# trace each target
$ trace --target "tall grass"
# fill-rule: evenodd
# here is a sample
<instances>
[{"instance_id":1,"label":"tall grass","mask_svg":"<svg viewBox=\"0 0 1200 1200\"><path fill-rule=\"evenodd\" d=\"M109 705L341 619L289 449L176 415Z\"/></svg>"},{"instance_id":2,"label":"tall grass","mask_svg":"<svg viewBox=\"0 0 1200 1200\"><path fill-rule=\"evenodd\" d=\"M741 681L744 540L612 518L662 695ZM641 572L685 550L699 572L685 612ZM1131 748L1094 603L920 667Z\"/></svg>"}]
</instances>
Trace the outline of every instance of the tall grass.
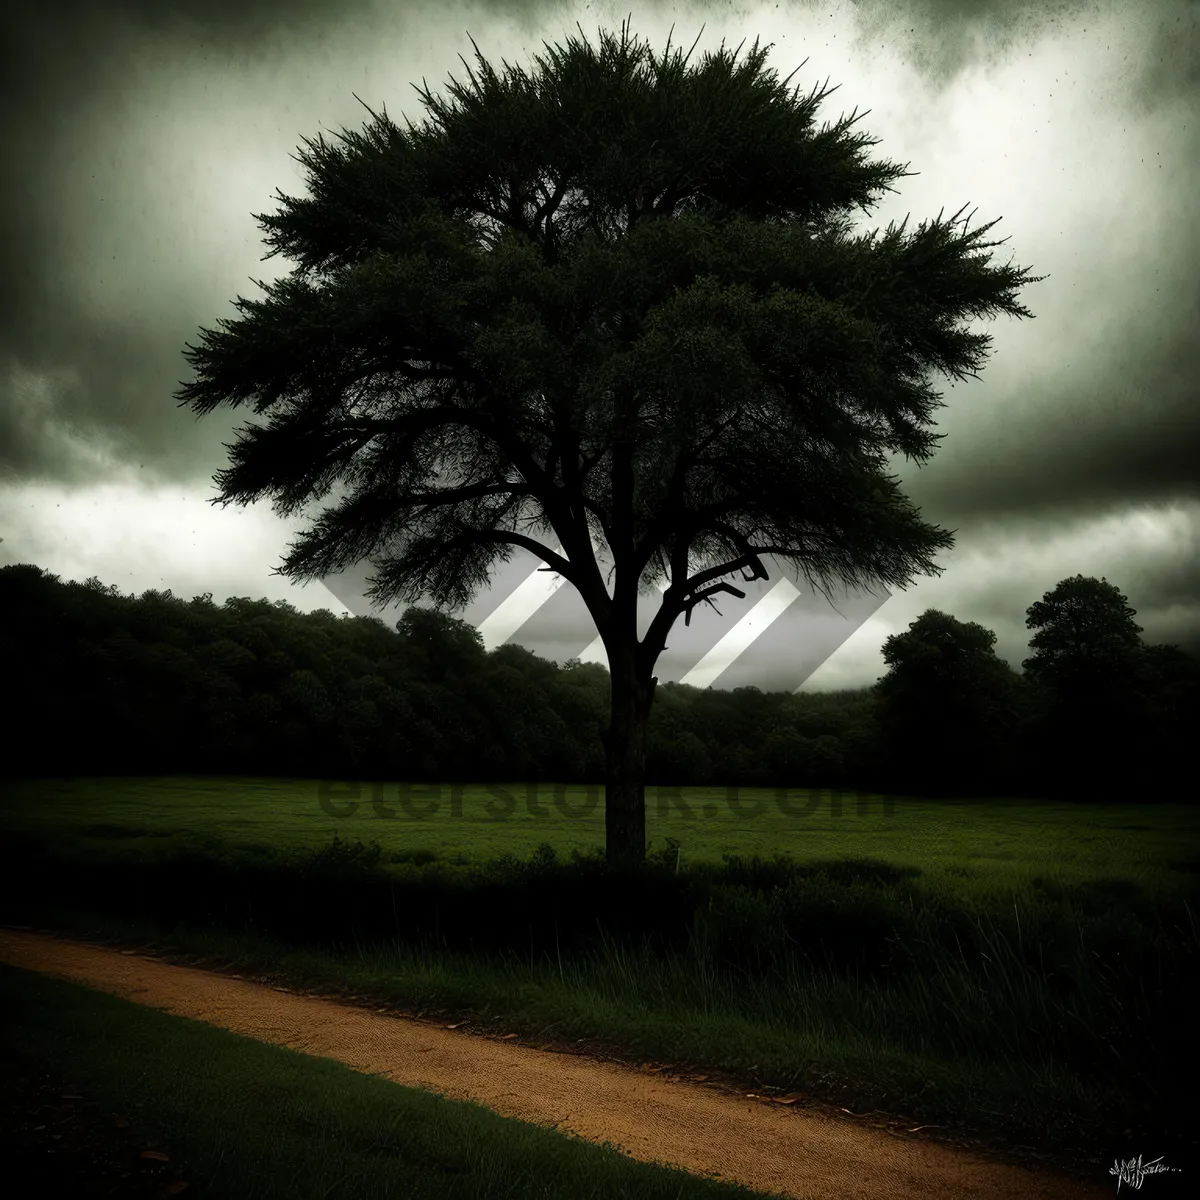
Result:
<instances>
[{"instance_id":1,"label":"tall grass","mask_svg":"<svg viewBox=\"0 0 1200 1200\"><path fill-rule=\"evenodd\" d=\"M1126 1129L1191 1136L1185 1118L1200 1057L1191 1002L1200 981L1200 949L1195 918L1200 858L1186 851L1198 820L1184 805L1080 806L906 801L791 820L770 807L755 821L657 822L656 849L643 872L619 877L601 862L601 825L564 820L485 821L483 796L463 796L463 819L373 822L385 844L341 841L313 817L312 781L247 790L247 781L32 782L10 807L0 882L4 917L12 921L159 939L263 974L294 975L328 991L342 987L410 1009L436 1009L533 1037L601 1041L623 1054L729 1072L763 1089L802 1090L852 1109L877 1108L1035 1143L1112 1149ZM753 852L766 843L805 850L807 858ZM722 797L696 788L690 806Z\"/></svg>"},{"instance_id":2,"label":"tall grass","mask_svg":"<svg viewBox=\"0 0 1200 1200\"><path fill-rule=\"evenodd\" d=\"M377 847L337 843L288 860L297 887L348 915L337 937L298 933L279 916L292 901L277 894L274 911L253 887L202 935L197 921L146 923L149 896L165 919L171 907L163 880L192 878L166 871L139 890L142 903L109 908L108 933L139 928L183 948L208 946L246 970L288 975L326 989L340 985L403 1007L471 1015L535 1037L600 1040L628 1055L736 1074L784 1091L803 1090L853 1109L875 1108L1015 1139L1077 1150L1110 1149L1118 1127L1163 1131L1197 1056L1185 998L1200 977L1200 940L1188 898L1155 898L1120 878L1065 886L1039 877L1024 891L998 891L977 879L955 886L875 859L801 865L787 858L726 858L722 867L650 863L686 900L691 922L665 937L665 916L641 935L597 924L590 940L528 903L502 943L466 944L450 918L455 908L471 913L473 883L513 890L487 893L490 905L539 887L544 898L588 866L585 856L564 864L545 846L523 864L512 857L467 869L440 862L383 864ZM228 853L229 878L245 878L269 856ZM106 894L115 905L121 891L114 877Z\"/></svg>"}]
</instances>

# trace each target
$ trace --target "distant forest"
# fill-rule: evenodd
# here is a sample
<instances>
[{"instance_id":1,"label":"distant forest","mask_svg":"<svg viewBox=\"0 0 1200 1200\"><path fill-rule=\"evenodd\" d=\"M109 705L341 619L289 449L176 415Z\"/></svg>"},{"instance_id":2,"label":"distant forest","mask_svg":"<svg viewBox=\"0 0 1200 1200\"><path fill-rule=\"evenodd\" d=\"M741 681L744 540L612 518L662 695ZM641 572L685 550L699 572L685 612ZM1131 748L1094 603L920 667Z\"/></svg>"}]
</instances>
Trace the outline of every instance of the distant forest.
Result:
<instances>
[{"instance_id":1,"label":"distant forest","mask_svg":"<svg viewBox=\"0 0 1200 1200\"><path fill-rule=\"evenodd\" d=\"M300 612L286 602L232 598L218 606L208 594L186 601L152 589L134 598L96 580L67 583L31 564L0 567L0 642L10 697L5 757L12 776L191 774L310 777L349 781L605 783L601 732L608 720L608 671L573 660L561 667L513 644L486 651L476 628L430 609L410 607L392 629L378 619ZM659 685L649 725L646 780L649 785L858 789L893 794L1018 796L1127 802L1189 799L1197 790L1189 781L1200 714L1200 663L1177 647L1144 644L1124 596L1108 582L1076 575L1027 609L1032 654L1019 673L993 654L994 633L931 608L883 647L887 671L874 687L831 693L796 694Z\"/></svg>"}]
</instances>

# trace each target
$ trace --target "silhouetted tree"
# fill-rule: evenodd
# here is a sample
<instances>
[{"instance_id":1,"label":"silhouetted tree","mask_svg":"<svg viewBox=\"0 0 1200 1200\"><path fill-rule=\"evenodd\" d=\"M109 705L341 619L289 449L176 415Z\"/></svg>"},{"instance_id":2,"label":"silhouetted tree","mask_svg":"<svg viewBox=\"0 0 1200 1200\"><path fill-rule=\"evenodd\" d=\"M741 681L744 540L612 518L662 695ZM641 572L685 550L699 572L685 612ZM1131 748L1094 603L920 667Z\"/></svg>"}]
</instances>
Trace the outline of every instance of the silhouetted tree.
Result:
<instances>
[{"instance_id":1,"label":"silhouetted tree","mask_svg":"<svg viewBox=\"0 0 1200 1200\"><path fill-rule=\"evenodd\" d=\"M1016 702L1017 677L1008 665L994 654L995 633L974 622L964 623L937 609L928 609L904 631L885 640L882 652L890 671L878 681L878 717L891 758L906 789L934 794L997 785L1001 770L1011 755L1019 714Z\"/></svg>"},{"instance_id":2,"label":"silhouetted tree","mask_svg":"<svg viewBox=\"0 0 1200 1200\"><path fill-rule=\"evenodd\" d=\"M1079 575L1063 580L1027 609L1026 627L1036 630L1029 643L1033 653L1022 665L1036 692L1041 751L1045 764L1065 791L1098 798L1123 796L1137 767L1149 716L1143 674L1146 653L1127 597L1106 580Z\"/></svg>"},{"instance_id":3,"label":"silhouetted tree","mask_svg":"<svg viewBox=\"0 0 1200 1200\"><path fill-rule=\"evenodd\" d=\"M807 782L809 759L808 753L810 740L804 737L794 728L773 730L765 739L762 749L762 756L776 783L784 787L795 787Z\"/></svg>"},{"instance_id":4,"label":"silhouetted tree","mask_svg":"<svg viewBox=\"0 0 1200 1200\"><path fill-rule=\"evenodd\" d=\"M462 621L432 609L410 606L397 624L397 631L408 640L424 668L432 678L443 679L448 673L461 677L478 672L483 666L485 651L482 637L475 628Z\"/></svg>"},{"instance_id":5,"label":"silhouetted tree","mask_svg":"<svg viewBox=\"0 0 1200 1200\"><path fill-rule=\"evenodd\" d=\"M517 645L501 645L464 673L432 667L411 641L374 618L351 618L236 598L219 608L202 596L188 604L156 593L127 597L94 581L65 583L33 567L0 568L0 654L18 697L5 725L8 769L23 774L249 774L427 781L603 783L607 770L598 733L607 723L611 692L609 672L598 664L571 663L561 668ZM647 778L666 786L853 787L926 792L940 787L919 758L920 778L903 777L880 718L887 706L878 686L839 693L769 694L752 687L726 692L671 683L661 688L647 728ZM1189 774L1200 710L1200 664L1174 646L1141 646L1135 654L1134 682L1124 687L1143 709L1142 738L1133 719L1115 729L1110 740L1137 775L1119 795L1179 799ZM1120 778L1105 758L1104 774L1085 787L1073 759L1040 754L1037 738L1060 732L1046 720L1047 693L1033 678L1000 672L1011 683L1022 720L1018 749L1004 765L1023 795L1057 796L1065 790L1100 796ZM476 634L435 613L432 626L459 638L471 664L480 652ZM163 629L181 632L179 642L163 642ZM304 708L304 694L325 702Z\"/></svg>"},{"instance_id":6,"label":"silhouetted tree","mask_svg":"<svg viewBox=\"0 0 1200 1200\"><path fill-rule=\"evenodd\" d=\"M795 563L818 586L907 586L953 538L924 521L885 469L891 452L924 462L939 440L927 427L940 398L926 378L934 368L961 380L981 367L990 339L959 323L997 314L1031 316L1014 298L1029 269L991 266L984 226L969 233L954 217L852 238L849 211L868 205L906 171L862 155L875 140L849 132L857 116L814 129L821 91L802 97L762 68L768 50L755 44L744 63L724 48L688 71L684 55L654 54L623 34L552 49L537 78L513 71L501 80L479 54L473 92L452 81L457 107L418 91L437 121L403 131L383 113L363 132L305 141L311 196L281 199L282 212L258 218L273 249L298 261L296 274L267 285L265 301L237 300L240 321L220 321L187 356L198 375L177 394L199 414L248 402L268 421L244 429L219 480L219 504L273 497L280 514L292 515L342 481L348 489L293 546L280 573L298 580L319 579L366 558L375 568L369 595L377 604L428 594L438 608L464 606L514 545L528 549L579 590L607 650L612 695L606 738L606 839L610 860L641 860L645 847L645 730L657 682L652 671L675 619L719 593L744 594L722 578L741 570L766 579L763 554ZM638 640L637 597L665 574L671 582L648 632ZM593 553L592 538L606 542L616 567L611 594ZM523 529L557 536L561 555Z\"/></svg>"},{"instance_id":7,"label":"silhouetted tree","mask_svg":"<svg viewBox=\"0 0 1200 1200\"><path fill-rule=\"evenodd\" d=\"M1195 791L1187 782L1194 767L1196 733L1200 726L1200 662L1173 644L1144 646L1138 665L1139 689L1143 708L1144 734L1140 745L1141 757L1134 770L1144 783L1143 793L1147 799L1176 800L1190 796Z\"/></svg>"}]
</instances>

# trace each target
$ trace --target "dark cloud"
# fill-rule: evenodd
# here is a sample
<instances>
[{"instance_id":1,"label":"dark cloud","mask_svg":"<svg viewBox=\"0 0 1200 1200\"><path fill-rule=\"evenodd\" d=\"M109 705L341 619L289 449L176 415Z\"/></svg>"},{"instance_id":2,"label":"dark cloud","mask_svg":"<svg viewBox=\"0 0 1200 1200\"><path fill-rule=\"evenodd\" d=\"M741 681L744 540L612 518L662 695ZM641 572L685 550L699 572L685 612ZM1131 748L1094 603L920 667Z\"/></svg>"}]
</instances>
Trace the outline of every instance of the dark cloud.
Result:
<instances>
[{"instance_id":1,"label":"dark cloud","mask_svg":"<svg viewBox=\"0 0 1200 1200\"><path fill-rule=\"evenodd\" d=\"M271 278L250 213L270 210L272 191L299 192L299 172L289 158L305 136L364 119L349 92L420 122L424 112L410 84L423 76L436 93L471 60L467 30L498 70L501 56L524 65L578 21L591 42L598 26L618 27L625 10L534 2L454 7L346 0L20 0L5 7L0 45L0 155L15 168L0 196L0 482L9 488L51 485L82 489L128 477L207 489L241 413L219 412L198 422L171 397L188 370L181 351L240 295L257 295L247 276ZM1004 217L991 236L1012 238L995 253L1051 277L1022 295L1036 319L1000 328L982 381L945 389L944 444L921 472L897 464L910 494L932 520L959 531L960 549L981 531L1003 529L1035 546L1081 520L1146 508L1150 513L1200 499L1200 290L1196 283L1200 240L1200 5L1179 0L1143 4L921 0L903 5L859 2L852 61L892 60L915 75L927 95L858 96L849 82L823 105L822 119L873 105L879 122L903 125L903 114L966 88L971 78L1024 52L1031 66L1014 87L1052 114L1027 134L1031 154L1050 137L1073 159L1040 164L1027 185L1046 192L1039 216L1013 219L989 197L990 184L1028 171L1018 159L988 174L986 144L963 167L962 192L953 179L933 203L901 197L914 222L971 199L982 221ZM842 82L822 61L834 43L789 36L789 9L826 16L818 6L763 7L761 28L726 5L648 6L633 15L632 30L661 51L667 25L686 50L704 23L730 43L774 42L781 76L810 57L794 83ZM1142 606L1183 637L1200 604L1200 556L1192 540L1155 561L1130 558L1128 573ZM976 595L964 577L953 595L1022 634L1014 615L1038 597L1027 578L990 582ZM925 162L919 135L901 152L885 138L873 152L933 175L933 149L954 113L939 108ZM1040 52L1092 26L1104 34L1109 75L1066 48L1048 60ZM1082 228L1073 210L1111 194L1107 225ZM362 65L384 37L396 40L398 69ZM1120 136L1142 139L1142 161L1108 157L1110 141ZM981 133L1003 121L1014 91L977 116Z\"/></svg>"},{"instance_id":2,"label":"dark cloud","mask_svg":"<svg viewBox=\"0 0 1200 1200\"><path fill-rule=\"evenodd\" d=\"M1181 286L1168 310L1174 321L1145 342L1127 344L1115 339L1100 362L1081 363L1077 378L1068 371L1056 379L1052 395L1023 398L1020 409L1030 420L999 422L973 441L950 434L933 468L911 473L906 480L910 496L930 512L953 522L981 515L996 517L1034 512L1060 519L1092 514L1111 508L1176 499L1200 499L1200 297L1194 277ZM947 392L954 403L986 406L986 397L976 400L969 385Z\"/></svg>"}]
</instances>

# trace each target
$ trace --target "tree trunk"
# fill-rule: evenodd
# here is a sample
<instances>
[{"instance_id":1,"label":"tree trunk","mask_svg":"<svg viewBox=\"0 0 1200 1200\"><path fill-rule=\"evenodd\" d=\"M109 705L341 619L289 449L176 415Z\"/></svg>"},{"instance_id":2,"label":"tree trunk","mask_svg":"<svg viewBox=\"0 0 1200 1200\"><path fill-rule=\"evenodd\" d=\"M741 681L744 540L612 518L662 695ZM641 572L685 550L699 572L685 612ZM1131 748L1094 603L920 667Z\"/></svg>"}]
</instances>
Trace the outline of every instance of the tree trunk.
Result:
<instances>
[{"instance_id":1,"label":"tree trunk","mask_svg":"<svg viewBox=\"0 0 1200 1200\"><path fill-rule=\"evenodd\" d=\"M606 858L609 864L641 864L645 858L645 767L647 722L657 682L656 678L640 679L632 662L614 664L611 671L611 717L605 737L606 769L605 821L606 839Z\"/></svg>"}]
</instances>

